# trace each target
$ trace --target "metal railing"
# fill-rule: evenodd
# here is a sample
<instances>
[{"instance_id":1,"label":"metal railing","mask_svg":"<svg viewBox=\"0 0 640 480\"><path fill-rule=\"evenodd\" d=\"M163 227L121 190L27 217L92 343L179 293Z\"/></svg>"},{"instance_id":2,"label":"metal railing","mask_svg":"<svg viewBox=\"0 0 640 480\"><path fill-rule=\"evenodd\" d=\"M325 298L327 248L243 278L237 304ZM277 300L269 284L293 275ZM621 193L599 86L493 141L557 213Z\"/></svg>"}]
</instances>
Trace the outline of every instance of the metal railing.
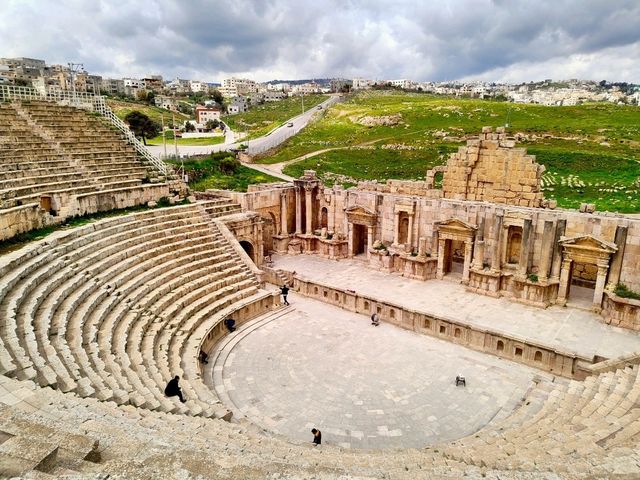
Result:
<instances>
[{"instance_id":1,"label":"metal railing","mask_svg":"<svg viewBox=\"0 0 640 480\"><path fill-rule=\"evenodd\" d=\"M147 161L163 175L167 175L167 166L158 158L149 152L145 145L137 139L126 123L119 119L106 103L104 97L85 92L76 92L64 90L54 90L44 93L30 87L25 87L9 85L0 85L0 101L21 100L41 100L54 102L61 105L65 105L93 111L103 116L116 128L124 135L127 140L135 149L138 154Z\"/></svg>"}]
</instances>

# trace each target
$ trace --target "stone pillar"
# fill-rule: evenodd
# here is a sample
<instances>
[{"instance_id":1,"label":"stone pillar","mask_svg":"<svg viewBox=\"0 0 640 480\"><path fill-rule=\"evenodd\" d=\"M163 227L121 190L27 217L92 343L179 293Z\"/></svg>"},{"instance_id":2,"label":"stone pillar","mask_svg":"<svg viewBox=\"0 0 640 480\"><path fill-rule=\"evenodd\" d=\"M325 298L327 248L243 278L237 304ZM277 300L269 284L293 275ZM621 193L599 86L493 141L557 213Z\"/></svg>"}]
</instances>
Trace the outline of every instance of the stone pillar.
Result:
<instances>
[{"instance_id":1,"label":"stone pillar","mask_svg":"<svg viewBox=\"0 0 640 480\"><path fill-rule=\"evenodd\" d=\"M373 233L374 227L372 226L368 226L367 229L367 252L366 250L367 258L369 259L371 255L370 250L373 244L374 232Z\"/></svg>"},{"instance_id":2,"label":"stone pillar","mask_svg":"<svg viewBox=\"0 0 640 480\"><path fill-rule=\"evenodd\" d=\"M427 244L427 239L423 237L420 237L418 243L418 252L419 256L423 256L426 254Z\"/></svg>"},{"instance_id":3,"label":"stone pillar","mask_svg":"<svg viewBox=\"0 0 640 480\"><path fill-rule=\"evenodd\" d=\"M559 280L561 270L562 262L562 247L559 242L560 242L560 238L564 235L566 228L566 220L562 219L557 221L555 235L553 245L552 270L551 271L551 280L555 281Z\"/></svg>"},{"instance_id":4,"label":"stone pillar","mask_svg":"<svg viewBox=\"0 0 640 480\"><path fill-rule=\"evenodd\" d=\"M305 198L306 216L306 220L305 233L308 235L313 234L312 221L313 220L312 213L312 195L313 187L309 186L305 186Z\"/></svg>"},{"instance_id":5,"label":"stone pillar","mask_svg":"<svg viewBox=\"0 0 640 480\"><path fill-rule=\"evenodd\" d=\"M414 219L414 215L409 215L409 220L407 236L407 242L412 252L413 250L413 235Z\"/></svg>"},{"instance_id":6,"label":"stone pillar","mask_svg":"<svg viewBox=\"0 0 640 480\"><path fill-rule=\"evenodd\" d=\"M541 280L546 282L549 276L553 253L554 228L553 221L545 221L544 226L541 250L541 257L539 269L539 276Z\"/></svg>"},{"instance_id":7,"label":"stone pillar","mask_svg":"<svg viewBox=\"0 0 640 480\"><path fill-rule=\"evenodd\" d=\"M595 288L593 302L593 309L600 314L606 280L607 274L609 269L608 260L604 259L598 261L597 268L598 268Z\"/></svg>"},{"instance_id":8,"label":"stone pillar","mask_svg":"<svg viewBox=\"0 0 640 480\"><path fill-rule=\"evenodd\" d=\"M501 263L501 249L500 251L501 242L503 219L503 215L495 215L495 219L493 225L492 237L493 246L492 244L491 263L491 270L495 272L500 271Z\"/></svg>"},{"instance_id":9,"label":"stone pillar","mask_svg":"<svg viewBox=\"0 0 640 480\"><path fill-rule=\"evenodd\" d=\"M285 192L282 192L280 196L280 200L281 204L280 207L281 220L280 235L288 235L288 221L287 217L288 213L287 208L287 196Z\"/></svg>"},{"instance_id":10,"label":"stone pillar","mask_svg":"<svg viewBox=\"0 0 640 480\"><path fill-rule=\"evenodd\" d=\"M530 256L531 244L533 241L533 236L532 219L524 219L522 242L521 246L518 269L518 274L521 276L526 276L528 272L529 268L529 260Z\"/></svg>"},{"instance_id":11,"label":"stone pillar","mask_svg":"<svg viewBox=\"0 0 640 480\"><path fill-rule=\"evenodd\" d=\"M298 235L302 234L302 216L301 218L302 212L301 187L295 187L296 209L296 234Z\"/></svg>"},{"instance_id":12,"label":"stone pillar","mask_svg":"<svg viewBox=\"0 0 640 480\"><path fill-rule=\"evenodd\" d=\"M617 252L612 255L612 259L609 271L609 278L607 287L612 289L616 287L620 280L621 271L627 236L628 231L628 227L624 226L617 226L614 241L618 248Z\"/></svg>"},{"instance_id":13,"label":"stone pillar","mask_svg":"<svg viewBox=\"0 0 640 480\"><path fill-rule=\"evenodd\" d=\"M562 260L560 273L559 286L558 291L558 295L556 303L564 306L566 303L569 290L570 279L571 267L572 260L566 258Z\"/></svg>"},{"instance_id":14,"label":"stone pillar","mask_svg":"<svg viewBox=\"0 0 640 480\"><path fill-rule=\"evenodd\" d=\"M394 219L394 235L393 244L398 246L399 242L399 236L400 224L399 220L400 216L400 212L395 212Z\"/></svg>"},{"instance_id":15,"label":"stone pillar","mask_svg":"<svg viewBox=\"0 0 640 480\"><path fill-rule=\"evenodd\" d=\"M473 264L474 268L479 269L483 269L484 258L485 244L484 240L476 240L473 259L474 257Z\"/></svg>"},{"instance_id":16,"label":"stone pillar","mask_svg":"<svg viewBox=\"0 0 640 480\"><path fill-rule=\"evenodd\" d=\"M438 254L437 267L436 278L441 279L444 277L444 260L445 248L446 240L442 239L438 239Z\"/></svg>"},{"instance_id":17,"label":"stone pillar","mask_svg":"<svg viewBox=\"0 0 640 480\"><path fill-rule=\"evenodd\" d=\"M473 248L473 242L470 238L469 240L465 241L465 252L463 269L462 282L467 284L469 280L469 273L471 264Z\"/></svg>"},{"instance_id":18,"label":"stone pillar","mask_svg":"<svg viewBox=\"0 0 640 480\"><path fill-rule=\"evenodd\" d=\"M347 230L348 251L347 257L353 257L353 225L352 223L348 223Z\"/></svg>"}]
</instances>

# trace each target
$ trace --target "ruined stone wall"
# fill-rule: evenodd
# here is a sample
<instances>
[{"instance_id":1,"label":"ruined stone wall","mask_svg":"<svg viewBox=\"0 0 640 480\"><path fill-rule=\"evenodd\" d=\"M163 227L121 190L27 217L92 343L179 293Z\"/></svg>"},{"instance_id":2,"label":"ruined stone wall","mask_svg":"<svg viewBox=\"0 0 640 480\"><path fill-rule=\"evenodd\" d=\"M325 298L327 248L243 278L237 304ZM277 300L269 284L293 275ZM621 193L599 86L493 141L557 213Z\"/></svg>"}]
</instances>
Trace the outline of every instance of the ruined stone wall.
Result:
<instances>
[{"instance_id":1,"label":"ruined stone wall","mask_svg":"<svg viewBox=\"0 0 640 480\"><path fill-rule=\"evenodd\" d=\"M536 163L535 157L527 154L524 148L515 148L515 141L507 139L503 128L498 128L494 134L492 127L484 127L477 140L469 140L466 146L459 148L458 152L451 155L444 170L442 193L444 198L470 200L486 201L519 206L540 207L543 199L540 183L544 167Z\"/></svg>"},{"instance_id":2,"label":"ruined stone wall","mask_svg":"<svg viewBox=\"0 0 640 480\"><path fill-rule=\"evenodd\" d=\"M590 235L614 243L617 226L628 226L628 231L621 271L620 280L634 290L640 291L640 220L609 213L591 214L562 209L551 210L456 200L423 198L404 195L352 190L333 192L334 201L346 207L361 206L376 212L378 216L375 238L390 246L394 239L396 205L415 205L412 237L413 241L408 250L418 250L420 237L425 239L427 251L435 252L436 223L455 218L460 219L472 225L485 225L482 233L485 243L484 260L490 263L494 242L494 229L498 228L495 221L498 214L506 218L524 218L532 220L531 244L528 273L537 273L543 256L543 235L545 221L566 220L565 238L583 235ZM346 235L348 223L343 209L336 209L336 230Z\"/></svg>"}]
</instances>

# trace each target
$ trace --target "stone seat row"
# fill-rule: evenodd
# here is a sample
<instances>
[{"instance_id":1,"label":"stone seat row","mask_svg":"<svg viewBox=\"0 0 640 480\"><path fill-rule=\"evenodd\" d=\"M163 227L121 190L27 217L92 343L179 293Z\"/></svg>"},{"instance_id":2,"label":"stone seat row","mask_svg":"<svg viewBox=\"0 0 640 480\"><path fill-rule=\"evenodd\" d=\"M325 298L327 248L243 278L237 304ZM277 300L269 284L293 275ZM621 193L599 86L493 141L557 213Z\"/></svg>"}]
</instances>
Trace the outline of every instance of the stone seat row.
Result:
<instances>
[{"instance_id":1,"label":"stone seat row","mask_svg":"<svg viewBox=\"0 0 640 480\"><path fill-rule=\"evenodd\" d=\"M479 461L488 461L481 467L465 461L448 458L446 454L447 445L438 445L421 449L382 451L355 451L334 447L328 435L321 449L266 435L246 423L229 423L206 418L190 417L97 401L92 398L81 398L0 376L0 432L7 441L0 445L1 475L43 479L58 478L69 475L73 478L94 478L98 475L146 479L183 477L214 478L267 478L278 472L297 478L323 478L392 478L404 480L441 478L499 478L507 480L535 478L633 478L637 470L637 447L613 447L594 452L589 456L564 456L547 453L536 464L495 469L487 456L479 458L470 446L469 454ZM34 448L27 448L27 439ZM50 454L57 447L57 455Z\"/></svg>"},{"instance_id":2,"label":"stone seat row","mask_svg":"<svg viewBox=\"0 0 640 480\"><path fill-rule=\"evenodd\" d=\"M587 378L584 382L574 381L565 386L559 386L553 390L542 407L535 412L524 406L515 414L498 424L477 433L474 437L457 442L447 453L455 458L474 463L480 458L484 464L496 467L514 467L534 464L550 454L560 456L593 454L603 450L624 445L637 440L640 430L640 378L638 365L634 365Z\"/></svg>"},{"instance_id":3,"label":"stone seat row","mask_svg":"<svg viewBox=\"0 0 640 480\"><path fill-rule=\"evenodd\" d=\"M183 387L189 399L185 405L163 396L162 389L171 376L182 372L182 365L194 360L197 355L190 352L188 359L182 360L184 342L196 328L205 322L224 320L217 312L236 308L244 299L261 295L257 288L257 280L224 238L203 216L198 206L168 208L161 217L149 214L140 215L137 222L109 222L96 231L88 228L87 237L68 238L46 253L33 256L28 253L18 269L7 271L0 286L0 310L4 318L0 331L6 352L1 363L5 373L86 396L149 408L206 416L227 416L227 412L212 394L204 400L200 398L206 390L185 380ZM223 213L225 205L217 203L216 207ZM194 268L198 275L189 275Z\"/></svg>"}]
</instances>

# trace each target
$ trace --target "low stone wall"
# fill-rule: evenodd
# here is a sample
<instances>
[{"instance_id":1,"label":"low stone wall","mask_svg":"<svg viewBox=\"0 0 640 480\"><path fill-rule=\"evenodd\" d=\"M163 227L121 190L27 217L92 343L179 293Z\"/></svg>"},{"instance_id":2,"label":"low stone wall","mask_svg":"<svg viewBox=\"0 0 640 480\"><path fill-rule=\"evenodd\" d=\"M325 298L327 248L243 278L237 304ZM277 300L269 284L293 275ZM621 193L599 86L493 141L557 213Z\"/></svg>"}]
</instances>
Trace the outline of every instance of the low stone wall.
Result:
<instances>
[{"instance_id":1,"label":"low stone wall","mask_svg":"<svg viewBox=\"0 0 640 480\"><path fill-rule=\"evenodd\" d=\"M229 312L223 317L216 318L215 322L204 336L200 342L198 351L194 353L194 361L197 361L197 355L200 350L207 352L211 350L218 341L229 333L224 324L225 318L233 318L236 322L236 327L238 327L251 319L268 312L279 306L280 298L279 292L276 291L251 303L238 306L238 308ZM198 362L200 375L203 375L202 365Z\"/></svg>"},{"instance_id":2,"label":"low stone wall","mask_svg":"<svg viewBox=\"0 0 640 480\"><path fill-rule=\"evenodd\" d=\"M605 292L603 303L603 309L601 313L605 323L633 330L640 331L640 300L631 299L620 297L611 292Z\"/></svg>"},{"instance_id":3,"label":"low stone wall","mask_svg":"<svg viewBox=\"0 0 640 480\"><path fill-rule=\"evenodd\" d=\"M38 205L27 205L0 210L0 241L8 239L25 232L43 227L55 223L50 215L40 209Z\"/></svg>"},{"instance_id":4,"label":"low stone wall","mask_svg":"<svg viewBox=\"0 0 640 480\"><path fill-rule=\"evenodd\" d=\"M16 207L0 210L0 241L8 239L25 232L64 222L68 218L141 205L166 197L170 197L170 187L168 183L153 185L145 185L116 190L98 191L75 196L68 194L42 195L41 204L46 205L45 209L35 204ZM51 209L50 213L47 209Z\"/></svg>"},{"instance_id":5,"label":"low stone wall","mask_svg":"<svg viewBox=\"0 0 640 480\"><path fill-rule=\"evenodd\" d=\"M597 375L608 372L613 372L617 370L636 365L640 365L640 352L634 352L615 359L606 360L592 365L580 365L579 368L584 372L585 376L592 375Z\"/></svg>"},{"instance_id":6,"label":"low stone wall","mask_svg":"<svg viewBox=\"0 0 640 480\"><path fill-rule=\"evenodd\" d=\"M358 294L354 291L341 289L297 277L294 278L293 288L303 295L332 304L353 312L368 315L375 311L379 314L381 320L403 328L449 341L470 348L521 363L566 377L573 379L576 375L578 362L590 365L596 359L577 356L575 352L563 351L553 347L522 338L514 337L504 333L466 324L450 318L438 317L430 314L409 309L399 305Z\"/></svg>"}]
</instances>

